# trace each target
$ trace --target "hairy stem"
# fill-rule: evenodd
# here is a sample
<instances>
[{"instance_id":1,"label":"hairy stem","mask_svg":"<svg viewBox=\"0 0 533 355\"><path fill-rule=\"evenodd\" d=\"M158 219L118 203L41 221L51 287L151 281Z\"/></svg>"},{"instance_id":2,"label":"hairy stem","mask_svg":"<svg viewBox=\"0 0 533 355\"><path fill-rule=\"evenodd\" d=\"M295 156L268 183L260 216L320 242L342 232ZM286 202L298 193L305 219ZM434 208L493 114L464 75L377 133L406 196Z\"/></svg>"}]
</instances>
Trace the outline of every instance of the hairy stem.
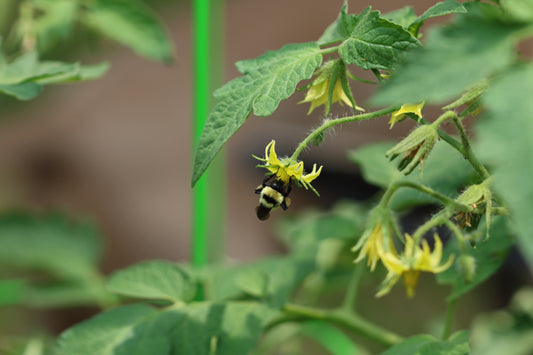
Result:
<instances>
[{"instance_id":1,"label":"hairy stem","mask_svg":"<svg viewBox=\"0 0 533 355\"><path fill-rule=\"evenodd\" d=\"M385 206L389 204L391 199L393 195L399 188L403 187L407 187L412 188L434 198L442 203L446 207L452 208L457 211L467 212L471 212L473 209L473 207L466 205L460 203L446 196L439 192L419 183L413 181L403 180L399 180L391 183L384 195L380 203Z\"/></svg>"},{"instance_id":2,"label":"hairy stem","mask_svg":"<svg viewBox=\"0 0 533 355\"><path fill-rule=\"evenodd\" d=\"M446 220L450 218L452 214L449 210L443 210L434 216L423 224L417 228L412 237L415 245L418 245L422 237L429 231L433 228L439 225L446 223Z\"/></svg>"},{"instance_id":3,"label":"hairy stem","mask_svg":"<svg viewBox=\"0 0 533 355\"><path fill-rule=\"evenodd\" d=\"M470 142L463 124L462 123L460 118L455 114L452 119L460 135L463 148L463 155L470 163L478 173L481 177L484 180L490 177L490 175L485 167L479 160L473 151Z\"/></svg>"},{"instance_id":4,"label":"hairy stem","mask_svg":"<svg viewBox=\"0 0 533 355\"><path fill-rule=\"evenodd\" d=\"M373 112L350 116L329 120L325 120L322 125L312 131L298 146L291 157L291 159L296 160L301 152L306 148L308 144L325 131L330 128L344 123L366 120L380 117L391 113L399 109L397 105Z\"/></svg>"}]
</instances>

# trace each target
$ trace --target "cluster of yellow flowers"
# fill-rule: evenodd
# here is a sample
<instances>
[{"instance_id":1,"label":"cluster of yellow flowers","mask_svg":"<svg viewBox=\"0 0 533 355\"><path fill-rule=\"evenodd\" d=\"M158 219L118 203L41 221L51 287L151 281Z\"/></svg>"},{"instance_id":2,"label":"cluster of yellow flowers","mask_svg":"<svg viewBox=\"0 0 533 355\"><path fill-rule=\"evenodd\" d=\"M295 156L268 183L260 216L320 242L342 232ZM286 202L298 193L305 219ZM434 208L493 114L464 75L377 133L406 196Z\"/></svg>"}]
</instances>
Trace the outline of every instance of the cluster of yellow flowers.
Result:
<instances>
[{"instance_id":1,"label":"cluster of yellow flowers","mask_svg":"<svg viewBox=\"0 0 533 355\"><path fill-rule=\"evenodd\" d=\"M452 265L454 259L451 255L445 263L441 263L442 259L442 242L438 235L434 234L434 246L432 252L427 241L422 239L421 246L410 236L406 233L403 253L399 254L396 250L393 243L390 231L391 226L389 218L386 214L383 218L378 218L373 227L365 232L359 241L352 250L360 252L354 262L359 262L366 258L372 272L380 260L388 271L386 278L382 283L376 296L380 297L388 293L401 277L402 278L409 297L414 296L414 292L421 272L441 273L446 270Z\"/></svg>"}]
</instances>

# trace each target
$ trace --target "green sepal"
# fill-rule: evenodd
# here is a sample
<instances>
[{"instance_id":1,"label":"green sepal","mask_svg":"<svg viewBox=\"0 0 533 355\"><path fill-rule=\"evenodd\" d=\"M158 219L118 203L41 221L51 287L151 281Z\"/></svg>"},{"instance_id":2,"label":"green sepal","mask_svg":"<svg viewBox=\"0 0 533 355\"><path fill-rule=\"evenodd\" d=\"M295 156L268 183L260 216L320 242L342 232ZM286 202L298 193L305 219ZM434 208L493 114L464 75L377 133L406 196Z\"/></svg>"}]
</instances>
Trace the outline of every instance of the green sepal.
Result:
<instances>
[{"instance_id":1,"label":"green sepal","mask_svg":"<svg viewBox=\"0 0 533 355\"><path fill-rule=\"evenodd\" d=\"M341 71L345 68L342 62L339 58L339 60L335 60L329 70L329 79L328 92L327 101L325 107L325 116L329 116L328 115L330 111L333 99L333 95L336 84L342 74L341 75Z\"/></svg>"}]
</instances>

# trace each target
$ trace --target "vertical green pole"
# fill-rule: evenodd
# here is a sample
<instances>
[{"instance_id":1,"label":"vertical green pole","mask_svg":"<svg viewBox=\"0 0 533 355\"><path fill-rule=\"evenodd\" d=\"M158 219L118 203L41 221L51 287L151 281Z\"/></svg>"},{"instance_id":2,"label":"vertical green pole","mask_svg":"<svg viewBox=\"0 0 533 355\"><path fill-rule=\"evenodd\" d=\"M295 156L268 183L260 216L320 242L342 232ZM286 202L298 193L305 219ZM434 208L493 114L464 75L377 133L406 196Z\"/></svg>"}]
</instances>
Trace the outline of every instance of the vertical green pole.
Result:
<instances>
[{"instance_id":1,"label":"vertical green pole","mask_svg":"<svg viewBox=\"0 0 533 355\"><path fill-rule=\"evenodd\" d=\"M193 126L194 144L198 141L207 117L212 106L211 92L221 84L223 68L222 54L223 50L222 24L223 10L222 0L193 0L193 61L194 65L193 82ZM225 188L225 164L223 152L211 164L210 168L197 183L193 191L191 260L194 266L202 266L210 262L216 262L221 260L224 254Z\"/></svg>"}]
</instances>

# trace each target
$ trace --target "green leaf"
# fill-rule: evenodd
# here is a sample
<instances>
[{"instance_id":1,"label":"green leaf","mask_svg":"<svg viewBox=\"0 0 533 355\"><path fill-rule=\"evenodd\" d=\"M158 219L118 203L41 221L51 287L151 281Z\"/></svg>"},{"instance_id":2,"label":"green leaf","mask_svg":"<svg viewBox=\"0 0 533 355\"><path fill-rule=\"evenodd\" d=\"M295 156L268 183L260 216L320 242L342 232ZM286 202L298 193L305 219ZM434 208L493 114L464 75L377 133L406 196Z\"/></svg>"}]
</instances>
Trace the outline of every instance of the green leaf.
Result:
<instances>
[{"instance_id":1,"label":"green leaf","mask_svg":"<svg viewBox=\"0 0 533 355\"><path fill-rule=\"evenodd\" d=\"M13 97L20 100L29 100L33 98L38 95L41 91L41 86L33 82L23 82L25 83L6 85L0 85L0 92Z\"/></svg>"},{"instance_id":2,"label":"green leaf","mask_svg":"<svg viewBox=\"0 0 533 355\"><path fill-rule=\"evenodd\" d=\"M82 21L88 26L100 32L118 42L130 48L138 54L147 58L163 62L169 62L173 60L173 44L162 24L154 13L145 5L141 2L136 0L96 0L90 1Z\"/></svg>"},{"instance_id":3,"label":"green leaf","mask_svg":"<svg viewBox=\"0 0 533 355\"><path fill-rule=\"evenodd\" d=\"M497 193L506 203L511 215L510 226L517 234L519 249L533 271L533 239L530 234L533 229L533 220L530 215L533 208L533 186L530 181L533 174L533 161L531 157L533 150L533 121L530 116L533 111L533 101L530 96L533 91L533 66L530 64L506 73L490 87L483 97L488 113L479 123L476 129L479 142L477 150L481 156L494 170L493 185Z\"/></svg>"},{"instance_id":4,"label":"green leaf","mask_svg":"<svg viewBox=\"0 0 533 355\"><path fill-rule=\"evenodd\" d=\"M425 345L420 348L417 354L422 355L470 355L469 336L468 331L462 331L454 334L447 340L441 341L436 341Z\"/></svg>"},{"instance_id":5,"label":"green leaf","mask_svg":"<svg viewBox=\"0 0 533 355\"><path fill-rule=\"evenodd\" d=\"M332 43L338 42L349 38L358 20L358 16L354 14L347 14L347 6L343 5L336 21L329 25L317 42L320 45L326 45Z\"/></svg>"},{"instance_id":6,"label":"green leaf","mask_svg":"<svg viewBox=\"0 0 533 355\"><path fill-rule=\"evenodd\" d=\"M390 348L386 351L380 355L412 355L419 354L419 349L428 344L437 341L434 337L430 335L420 334L422 335L416 335L408 338L402 342Z\"/></svg>"},{"instance_id":7,"label":"green leaf","mask_svg":"<svg viewBox=\"0 0 533 355\"><path fill-rule=\"evenodd\" d=\"M194 297L196 292L194 280L183 270L174 263L163 261L151 261L138 264L112 274L107 283L107 289L112 292L127 296L146 299L159 300L166 300L174 303L181 302L190 302Z\"/></svg>"},{"instance_id":8,"label":"green leaf","mask_svg":"<svg viewBox=\"0 0 533 355\"><path fill-rule=\"evenodd\" d=\"M469 355L469 340L467 331L462 331L454 334L447 340L440 341L429 335L417 335L409 338L385 351L382 355Z\"/></svg>"},{"instance_id":9,"label":"green leaf","mask_svg":"<svg viewBox=\"0 0 533 355\"><path fill-rule=\"evenodd\" d=\"M406 60L406 64L398 69L394 76L387 82L371 101L376 105L426 101L427 102L442 103L460 94L465 90L485 78L503 69L514 60L514 37L519 34L520 27L477 16L461 15L453 26L440 27L429 31L427 35L428 39L423 48L411 52Z\"/></svg>"},{"instance_id":10,"label":"green leaf","mask_svg":"<svg viewBox=\"0 0 533 355\"><path fill-rule=\"evenodd\" d=\"M59 216L53 216L37 218L21 214L12 214L0 217L0 266L4 269L27 269L47 272L61 279L82 279L93 276L101 255L100 239L96 230L88 224L70 222Z\"/></svg>"},{"instance_id":11,"label":"green leaf","mask_svg":"<svg viewBox=\"0 0 533 355\"><path fill-rule=\"evenodd\" d=\"M19 84L30 80L63 74L72 71L77 64L73 64L51 61L39 62L37 52L29 52L17 58L10 63L0 64L0 85L8 85Z\"/></svg>"},{"instance_id":12,"label":"green leaf","mask_svg":"<svg viewBox=\"0 0 533 355\"><path fill-rule=\"evenodd\" d=\"M419 17L414 21L413 21L412 25L414 24L421 23L430 18L451 14L456 13L466 13L467 11L465 7L460 3L454 0L445 0L447 1L440 2L436 4L427 10Z\"/></svg>"},{"instance_id":13,"label":"green leaf","mask_svg":"<svg viewBox=\"0 0 533 355\"><path fill-rule=\"evenodd\" d=\"M147 325L151 318L156 318L158 312L149 306L140 304L121 307L102 313L63 332L58 341L58 354L63 355L75 354L80 355L91 354L108 355L123 354L138 355L151 353L158 354L167 354L170 348L169 342L164 339L163 334L151 333Z\"/></svg>"},{"instance_id":14,"label":"green leaf","mask_svg":"<svg viewBox=\"0 0 533 355\"><path fill-rule=\"evenodd\" d=\"M21 303L26 285L26 281L22 279L5 279L0 281L0 306L10 305L17 304Z\"/></svg>"},{"instance_id":15,"label":"green leaf","mask_svg":"<svg viewBox=\"0 0 533 355\"><path fill-rule=\"evenodd\" d=\"M344 354L356 355L361 353L357 345L343 332L331 324L321 321L312 321L310 322L305 322L301 329L301 333L305 335L314 341L320 344L332 354L337 355L346 355Z\"/></svg>"},{"instance_id":16,"label":"green leaf","mask_svg":"<svg viewBox=\"0 0 533 355\"><path fill-rule=\"evenodd\" d=\"M453 289L447 301L455 300L487 280L491 276L499 269L507 257L513 242L507 229L503 217L495 220L491 227L490 233L491 237L488 240L477 243L476 248L469 251L469 255L474 256L476 263L476 268L474 278L469 282L465 281L461 275L458 262L459 255L461 255L461 248L456 240L451 241L446 244L443 254L443 260L446 260L450 254L456 254L455 265L444 272L437 275L437 280L441 283L453 285ZM485 224L480 230L481 235L485 235Z\"/></svg>"},{"instance_id":17,"label":"green leaf","mask_svg":"<svg viewBox=\"0 0 533 355\"><path fill-rule=\"evenodd\" d=\"M371 11L369 6L360 16L358 21L351 34L350 38L344 41L339 48L339 53L341 57L346 64L355 64L364 69L393 69L405 52L419 46L418 40L414 37L400 25L393 23L381 17L379 11Z\"/></svg>"},{"instance_id":18,"label":"green leaf","mask_svg":"<svg viewBox=\"0 0 533 355\"><path fill-rule=\"evenodd\" d=\"M162 354L204 354L231 355L248 353L255 343L267 322L274 316L275 312L262 304L253 302L237 302L219 303L201 302L182 307L157 310L145 305L134 305L117 308L98 315L67 330L59 338L58 355L94 355L127 355Z\"/></svg>"},{"instance_id":19,"label":"green leaf","mask_svg":"<svg viewBox=\"0 0 533 355\"><path fill-rule=\"evenodd\" d=\"M0 92L14 97L20 100L28 100L33 98L39 94L44 85L78 81L93 80L103 75L109 67L107 63L102 63L90 66L82 66L78 63L67 63L56 61L39 61L37 52L29 52L17 58L10 63L0 62Z\"/></svg>"},{"instance_id":20,"label":"green leaf","mask_svg":"<svg viewBox=\"0 0 533 355\"><path fill-rule=\"evenodd\" d=\"M266 296L268 292L268 274L267 274L261 270L254 268L246 268L243 270L238 270L237 275L235 281L236 285L243 291L248 294L252 296L260 298Z\"/></svg>"},{"instance_id":21,"label":"green leaf","mask_svg":"<svg viewBox=\"0 0 533 355\"><path fill-rule=\"evenodd\" d=\"M71 33L79 12L79 5L77 1L65 0L57 0L53 1L45 0L33 0L32 3L40 15L34 17L32 25L37 37L37 45L40 52L44 52L50 49L56 45L62 40L66 39ZM19 26L19 32L23 33L23 29L24 23Z\"/></svg>"},{"instance_id":22,"label":"green leaf","mask_svg":"<svg viewBox=\"0 0 533 355\"><path fill-rule=\"evenodd\" d=\"M92 80L99 78L105 74L109 68L109 64L105 62L94 65L82 66L77 63L73 66L71 70L55 75L52 75L41 78L36 79L35 82L40 85L46 85L64 83L76 82Z\"/></svg>"},{"instance_id":23,"label":"green leaf","mask_svg":"<svg viewBox=\"0 0 533 355\"><path fill-rule=\"evenodd\" d=\"M238 62L236 67L245 75L229 82L213 93L219 100L208 117L202 133L197 144L192 180L193 186L205 171L215 155L232 135L240 128L253 110L256 116L267 116L273 113L280 101L289 97L295 90L297 84L302 80L310 78L322 61L321 51L315 42L288 45L277 51L269 52L256 59Z\"/></svg>"},{"instance_id":24,"label":"green leaf","mask_svg":"<svg viewBox=\"0 0 533 355\"><path fill-rule=\"evenodd\" d=\"M472 323L471 331L472 355L498 355L502 354L525 355L530 355L533 348L533 314L531 304L533 304L533 289L527 286L514 294L509 309L499 309L495 312L479 314Z\"/></svg>"},{"instance_id":25,"label":"green leaf","mask_svg":"<svg viewBox=\"0 0 533 355\"><path fill-rule=\"evenodd\" d=\"M280 238L291 252L314 257L320 244L325 241L334 239L344 241L353 242L353 239L362 233L365 223L368 211L364 206L350 203L339 203L332 209L326 212L310 211L289 219L285 219L279 224L277 232L280 236Z\"/></svg>"},{"instance_id":26,"label":"green leaf","mask_svg":"<svg viewBox=\"0 0 533 355\"><path fill-rule=\"evenodd\" d=\"M315 270L315 265L314 260L302 257L269 257L249 264L223 268L219 267L209 269L205 276L205 293L207 298L214 301L220 301L242 296L243 292L249 293L253 289L250 285L243 290L242 280L243 274L261 274L265 281L267 287L262 296L269 305L274 308L279 308L286 302L295 289L309 274ZM257 284L253 288L254 291L258 291Z\"/></svg>"},{"instance_id":27,"label":"green leaf","mask_svg":"<svg viewBox=\"0 0 533 355\"><path fill-rule=\"evenodd\" d=\"M405 28L408 29L411 24L417 19L417 17L412 6L406 6L402 8L388 13L383 15L384 18Z\"/></svg>"},{"instance_id":28,"label":"green leaf","mask_svg":"<svg viewBox=\"0 0 533 355\"><path fill-rule=\"evenodd\" d=\"M529 23L533 22L533 0L500 0L500 4L505 13L509 15L513 19L522 22Z\"/></svg>"},{"instance_id":29,"label":"green leaf","mask_svg":"<svg viewBox=\"0 0 533 355\"><path fill-rule=\"evenodd\" d=\"M105 292L101 284L88 278L85 280L57 282L45 284L33 283L28 283L23 291L20 304L34 308L46 309L55 308L53 309L82 306L93 306L104 304L112 304L118 302L117 298L113 295Z\"/></svg>"},{"instance_id":30,"label":"green leaf","mask_svg":"<svg viewBox=\"0 0 533 355\"><path fill-rule=\"evenodd\" d=\"M385 157L385 152L393 146L393 142L381 142L374 144L366 145L361 148L348 152L348 158L360 167L364 179L370 183L385 189L393 182L403 179L421 183L451 197L457 195L459 190L466 182L474 171L459 153L447 144L440 142L436 144L424 165L422 172L415 171L406 177L397 169L395 164ZM391 202L391 208L398 210L422 204L436 203L436 200L418 191L408 188L401 188L394 196Z\"/></svg>"}]
</instances>

